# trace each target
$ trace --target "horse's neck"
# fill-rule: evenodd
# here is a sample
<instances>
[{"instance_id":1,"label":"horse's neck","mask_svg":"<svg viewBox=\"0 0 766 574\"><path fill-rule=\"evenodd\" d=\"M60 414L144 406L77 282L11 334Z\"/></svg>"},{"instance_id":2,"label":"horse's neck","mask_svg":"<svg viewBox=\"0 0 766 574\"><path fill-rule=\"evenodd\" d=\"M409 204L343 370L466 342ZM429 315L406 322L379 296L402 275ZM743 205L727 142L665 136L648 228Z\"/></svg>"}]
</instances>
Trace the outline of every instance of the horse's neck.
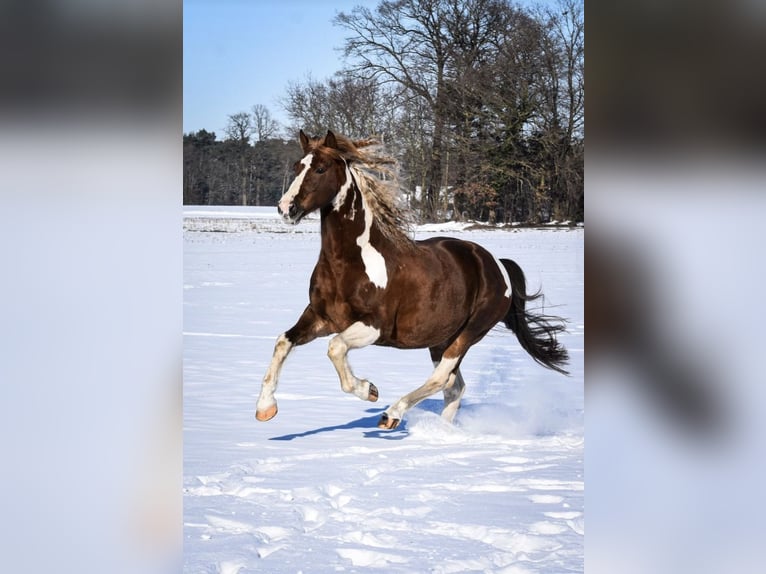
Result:
<instances>
[{"instance_id":1,"label":"horse's neck","mask_svg":"<svg viewBox=\"0 0 766 574\"><path fill-rule=\"evenodd\" d=\"M322 249L330 253L341 253L350 245L361 245L370 241L374 229L377 224L374 217L356 184L354 184L348 190L342 202L337 205L333 204L326 207L321 213ZM380 235L375 233L376 238Z\"/></svg>"}]
</instances>

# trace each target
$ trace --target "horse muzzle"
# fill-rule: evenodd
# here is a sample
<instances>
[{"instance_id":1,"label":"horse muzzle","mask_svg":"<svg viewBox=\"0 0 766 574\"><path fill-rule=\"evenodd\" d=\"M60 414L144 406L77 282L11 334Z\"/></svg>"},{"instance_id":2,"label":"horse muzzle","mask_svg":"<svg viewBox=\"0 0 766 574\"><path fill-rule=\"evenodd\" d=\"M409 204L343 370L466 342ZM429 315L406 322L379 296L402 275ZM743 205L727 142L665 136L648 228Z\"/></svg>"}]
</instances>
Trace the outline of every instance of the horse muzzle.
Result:
<instances>
[{"instance_id":1,"label":"horse muzzle","mask_svg":"<svg viewBox=\"0 0 766 574\"><path fill-rule=\"evenodd\" d=\"M278 206L278 211L282 217L284 221L290 223L294 225L298 223L305 216L305 211L294 203L290 203L286 211L283 210L282 205Z\"/></svg>"}]
</instances>

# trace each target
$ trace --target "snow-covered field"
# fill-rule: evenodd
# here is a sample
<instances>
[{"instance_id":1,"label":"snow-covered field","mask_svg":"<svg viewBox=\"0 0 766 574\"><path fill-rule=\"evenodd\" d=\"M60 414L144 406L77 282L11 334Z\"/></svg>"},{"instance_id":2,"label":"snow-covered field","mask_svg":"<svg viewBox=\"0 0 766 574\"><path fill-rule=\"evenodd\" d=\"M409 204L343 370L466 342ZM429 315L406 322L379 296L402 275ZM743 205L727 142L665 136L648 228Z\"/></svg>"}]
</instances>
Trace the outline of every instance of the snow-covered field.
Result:
<instances>
[{"instance_id":1,"label":"snow-covered field","mask_svg":"<svg viewBox=\"0 0 766 574\"><path fill-rule=\"evenodd\" d=\"M560 338L571 354L570 378L538 366L524 353L512 333L499 326L467 354L462 369L468 387L454 425L445 425L438 416L442 397L436 396L413 409L395 432L376 429L377 419L388 404L423 383L432 370L427 350L408 351L371 347L351 352L350 360L357 375L372 380L381 392L378 403L365 402L342 392L335 371L326 356L327 338L295 349L285 364L277 393L280 409L276 418L264 424L254 419L255 401L277 336L292 325L306 305L309 277L319 251L318 219L313 218L292 229L277 220L275 209L189 208L185 209L184 267L184 561L186 573L309 573L382 571L407 573L524 572L583 572L584 544L583 425L583 229L563 230L465 231L454 228L444 232L483 244L498 256L515 259L524 269L531 289L543 285L546 310L569 318L568 332ZM439 230L430 228L417 234L424 237Z\"/></svg>"}]
</instances>

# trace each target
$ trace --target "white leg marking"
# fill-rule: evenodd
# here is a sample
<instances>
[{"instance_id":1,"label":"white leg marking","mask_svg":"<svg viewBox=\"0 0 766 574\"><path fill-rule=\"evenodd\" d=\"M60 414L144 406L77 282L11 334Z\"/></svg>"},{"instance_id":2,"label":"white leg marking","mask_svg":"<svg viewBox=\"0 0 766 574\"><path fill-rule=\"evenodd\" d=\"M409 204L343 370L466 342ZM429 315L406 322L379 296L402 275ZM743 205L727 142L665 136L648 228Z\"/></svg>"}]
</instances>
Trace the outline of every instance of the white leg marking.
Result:
<instances>
[{"instance_id":1,"label":"white leg marking","mask_svg":"<svg viewBox=\"0 0 766 574\"><path fill-rule=\"evenodd\" d=\"M460 401L465 390L465 384L459 368L450 375L446 386L444 390L444 407L441 414L442 418L448 422L452 422L460 406Z\"/></svg>"},{"instance_id":2,"label":"white leg marking","mask_svg":"<svg viewBox=\"0 0 766 574\"><path fill-rule=\"evenodd\" d=\"M275 345L274 351L271 363L263 380L262 386L256 408L258 412L263 412L276 403L274 396L277 387L278 377L283 364L293 345L284 333L279 336Z\"/></svg>"},{"instance_id":3,"label":"white leg marking","mask_svg":"<svg viewBox=\"0 0 766 574\"><path fill-rule=\"evenodd\" d=\"M349 350L366 346L371 344L378 340L380 334L380 330L360 322L356 322L344 331L331 339L328 348L328 355L338 373L342 389L348 393L352 393L365 400L369 398L370 381L356 379L347 360L347 354Z\"/></svg>"},{"instance_id":4,"label":"white leg marking","mask_svg":"<svg viewBox=\"0 0 766 574\"><path fill-rule=\"evenodd\" d=\"M304 167L300 173L295 178L286 192L280 200L278 205L279 209L282 214L287 214L289 210L290 205L299 192L306 174L308 171L313 160L313 154L309 153L300 162Z\"/></svg>"},{"instance_id":5,"label":"white leg marking","mask_svg":"<svg viewBox=\"0 0 766 574\"><path fill-rule=\"evenodd\" d=\"M426 383L417 389L401 398L385 412L390 419L396 419L401 420L405 412L426 398L438 391L444 389L448 382L450 376L455 367L459 363L459 358L442 358L429 378Z\"/></svg>"},{"instance_id":6,"label":"white leg marking","mask_svg":"<svg viewBox=\"0 0 766 574\"><path fill-rule=\"evenodd\" d=\"M364 231L357 239L356 243L360 246L362 259L365 267L365 271L368 277L373 284L380 288L385 288L387 284L387 273L385 260L381 253L370 243L370 232L373 220L373 215L367 204L363 194L362 195L362 204L364 213L365 223Z\"/></svg>"},{"instance_id":7,"label":"white leg marking","mask_svg":"<svg viewBox=\"0 0 766 574\"><path fill-rule=\"evenodd\" d=\"M493 256L494 259L500 270L505 282L506 286L506 290L504 294L505 297L510 297L512 292L512 287L509 275L505 267L499 259Z\"/></svg>"}]
</instances>

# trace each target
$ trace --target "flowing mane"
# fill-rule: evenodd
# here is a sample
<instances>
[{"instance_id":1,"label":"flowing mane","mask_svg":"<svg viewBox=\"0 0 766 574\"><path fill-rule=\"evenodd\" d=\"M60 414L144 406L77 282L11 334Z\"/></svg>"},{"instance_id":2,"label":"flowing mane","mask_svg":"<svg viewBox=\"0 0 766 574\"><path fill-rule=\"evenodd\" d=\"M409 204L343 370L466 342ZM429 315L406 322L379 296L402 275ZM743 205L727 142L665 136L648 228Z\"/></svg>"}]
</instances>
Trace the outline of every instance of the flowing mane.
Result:
<instances>
[{"instance_id":1,"label":"flowing mane","mask_svg":"<svg viewBox=\"0 0 766 574\"><path fill-rule=\"evenodd\" d=\"M337 154L347 162L359 189L374 217L382 234L401 248L414 248L411 229L414 218L413 213L402 204L401 197L401 189L398 176L398 162L386 153L382 144L375 138L352 140L336 133ZM324 138L313 140L315 148L324 144Z\"/></svg>"}]
</instances>

